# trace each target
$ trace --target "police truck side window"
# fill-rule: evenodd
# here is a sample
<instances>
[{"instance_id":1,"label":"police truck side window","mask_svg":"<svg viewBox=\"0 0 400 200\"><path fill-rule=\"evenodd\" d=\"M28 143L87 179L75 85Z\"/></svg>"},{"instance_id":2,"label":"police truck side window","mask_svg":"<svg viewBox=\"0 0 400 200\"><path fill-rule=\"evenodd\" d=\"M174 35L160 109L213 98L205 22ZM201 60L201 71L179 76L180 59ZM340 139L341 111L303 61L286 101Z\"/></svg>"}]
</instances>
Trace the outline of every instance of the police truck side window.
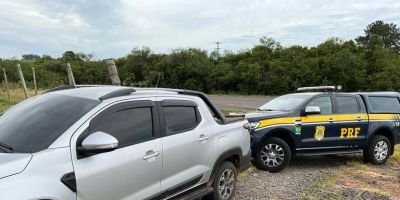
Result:
<instances>
[{"instance_id":1,"label":"police truck side window","mask_svg":"<svg viewBox=\"0 0 400 200\"><path fill-rule=\"evenodd\" d=\"M197 109L196 107L188 106L173 106L169 107L164 107L164 112L166 127L166 135L171 135L176 134L182 132L191 130L195 128L200 120L199 116L197 113Z\"/></svg>"},{"instance_id":2,"label":"police truck side window","mask_svg":"<svg viewBox=\"0 0 400 200\"><path fill-rule=\"evenodd\" d=\"M368 98L373 111L375 112L384 113L400 113L400 106L399 99L396 97L370 97Z\"/></svg>"},{"instance_id":3,"label":"police truck side window","mask_svg":"<svg viewBox=\"0 0 400 200\"><path fill-rule=\"evenodd\" d=\"M340 96L336 97L338 108L338 113L343 114L358 113L359 111L359 107L357 101L358 100L354 97L346 96Z\"/></svg>"},{"instance_id":4,"label":"police truck side window","mask_svg":"<svg viewBox=\"0 0 400 200\"><path fill-rule=\"evenodd\" d=\"M320 97L313 100L307 105L310 106L316 106L320 108L322 116L323 115L332 114L332 105L331 98L327 96L325 97Z\"/></svg>"}]
</instances>

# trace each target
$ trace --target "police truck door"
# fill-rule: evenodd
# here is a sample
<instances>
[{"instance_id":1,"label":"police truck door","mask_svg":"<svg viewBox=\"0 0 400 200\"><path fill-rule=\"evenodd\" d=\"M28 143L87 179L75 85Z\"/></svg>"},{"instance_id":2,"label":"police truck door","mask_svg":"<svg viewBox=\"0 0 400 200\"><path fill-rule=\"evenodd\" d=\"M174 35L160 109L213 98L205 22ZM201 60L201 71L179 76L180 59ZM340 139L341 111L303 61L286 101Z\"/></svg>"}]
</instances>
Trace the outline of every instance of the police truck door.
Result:
<instances>
[{"instance_id":1,"label":"police truck door","mask_svg":"<svg viewBox=\"0 0 400 200\"><path fill-rule=\"evenodd\" d=\"M365 143L367 133L368 125L368 116L366 112L365 107L362 100L360 96L345 94L335 94L335 101L337 110L336 111L339 117L338 127L338 131L336 135L336 139L339 146L352 147L361 145Z\"/></svg>"},{"instance_id":2,"label":"police truck door","mask_svg":"<svg viewBox=\"0 0 400 200\"><path fill-rule=\"evenodd\" d=\"M319 96L311 100L303 109L303 110L307 107L320 107L320 114L303 115L301 118L302 125L301 130L301 148L323 148L335 146L335 135L337 131L337 128L335 124L338 119L333 112L333 105L331 95L327 94L328 95Z\"/></svg>"}]
</instances>

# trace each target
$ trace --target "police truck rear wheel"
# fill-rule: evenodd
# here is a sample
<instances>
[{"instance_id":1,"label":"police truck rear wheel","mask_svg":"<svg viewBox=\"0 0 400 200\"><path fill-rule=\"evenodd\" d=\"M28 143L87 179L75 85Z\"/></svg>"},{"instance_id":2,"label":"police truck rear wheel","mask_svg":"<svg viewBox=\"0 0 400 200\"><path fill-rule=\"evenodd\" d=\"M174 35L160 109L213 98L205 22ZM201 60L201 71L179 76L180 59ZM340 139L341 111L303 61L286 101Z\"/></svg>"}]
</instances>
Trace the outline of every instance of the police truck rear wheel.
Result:
<instances>
[{"instance_id":1,"label":"police truck rear wheel","mask_svg":"<svg viewBox=\"0 0 400 200\"><path fill-rule=\"evenodd\" d=\"M271 138L266 139L263 145L257 153L254 160L254 164L255 164L257 168L273 173L278 172L284 169L289 163L291 159L291 152L289 146L283 139L273 137Z\"/></svg>"},{"instance_id":2,"label":"police truck rear wheel","mask_svg":"<svg viewBox=\"0 0 400 200\"><path fill-rule=\"evenodd\" d=\"M371 141L368 147L363 151L366 151L363 156L367 156L367 160L371 162L373 164L380 165L385 164L390 155L391 149L391 144L387 137L379 135L376 135Z\"/></svg>"}]
</instances>

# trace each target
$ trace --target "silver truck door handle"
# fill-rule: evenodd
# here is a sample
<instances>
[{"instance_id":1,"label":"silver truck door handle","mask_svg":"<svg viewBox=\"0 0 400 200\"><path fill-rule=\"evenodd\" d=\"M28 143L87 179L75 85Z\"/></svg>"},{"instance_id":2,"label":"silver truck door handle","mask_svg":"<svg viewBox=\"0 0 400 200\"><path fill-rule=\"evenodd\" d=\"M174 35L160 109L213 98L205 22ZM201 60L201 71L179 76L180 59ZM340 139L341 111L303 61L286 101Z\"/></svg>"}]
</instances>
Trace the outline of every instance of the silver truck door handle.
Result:
<instances>
[{"instance_id":1,"label":"silver truck door handle","mask_svg":"<svg viewBox=\"0 0 400 200\"><path fill-rule=\"evenodd\" d=\"M333 123L334 121L334 119L333 118L329 118L328 121L328 122Z\"/></svg>"},{"instance_id":2,"label":"silver truck door handle","mask_svg":"<svg viewBox=\"0 0 400 200\"><path fill-rule=\"evenodd\" d=\"M203 134L202 133L199 137L198 142L200 142L208 140L209 138L207 135Z\"/></svg>"},{"instance_id":3,"label":"silver truck door handle","mask_svg":"<svg viewBox=\"0 0 400 200\"><path fill-rule=\"evenodd\" d=\"M156 157L160 155L160 152L151 150L152 151L148 151L146 152L146 156L143 157L143 160L147 160L151 158Z\"/></svg>"},{"instance_id":4,"label":"silver truck door handle","mask_svg":"<svg viewBox=\"0 0 400 200\"><path fill-rule=\"evenodd\" d=\"M362 121L364 119L361 117L357 117L356 120L358 121Z\"/></svg>"}]
</instances>

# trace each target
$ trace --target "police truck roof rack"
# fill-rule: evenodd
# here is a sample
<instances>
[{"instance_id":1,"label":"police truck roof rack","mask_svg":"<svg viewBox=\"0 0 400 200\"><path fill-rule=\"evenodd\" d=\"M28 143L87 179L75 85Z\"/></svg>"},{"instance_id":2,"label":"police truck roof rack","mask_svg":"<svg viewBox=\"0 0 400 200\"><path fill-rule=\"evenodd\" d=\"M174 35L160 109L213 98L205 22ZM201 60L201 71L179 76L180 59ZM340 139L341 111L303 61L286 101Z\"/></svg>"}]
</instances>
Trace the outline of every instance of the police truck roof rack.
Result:
<instances>
[{"instance_id":1,"label":"police truck roof rack","mask_svg":"<svg viewBox=\"0 0 400 200\"><path fill-rule=\"evenodd\" d=\"M299 93L304 92L335 92L337 90L335 86L316 86L314 87L302 87L297 89L298 94Z\"/></svg>"}]
</instances>

